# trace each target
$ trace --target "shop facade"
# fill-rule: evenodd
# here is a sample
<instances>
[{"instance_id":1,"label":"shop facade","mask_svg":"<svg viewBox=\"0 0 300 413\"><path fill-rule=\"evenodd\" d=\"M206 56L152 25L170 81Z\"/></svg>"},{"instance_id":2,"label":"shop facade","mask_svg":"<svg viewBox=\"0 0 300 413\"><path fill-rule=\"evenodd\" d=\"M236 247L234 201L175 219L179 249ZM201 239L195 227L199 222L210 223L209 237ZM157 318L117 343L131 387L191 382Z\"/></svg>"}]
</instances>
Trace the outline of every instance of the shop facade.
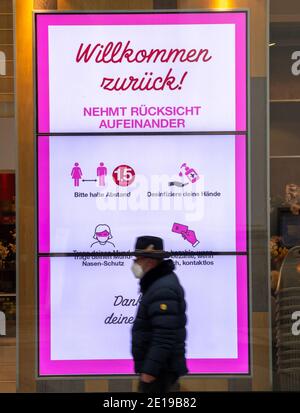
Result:
<instances>
[{"instance_id":1,"label":"shop facade","mask_svg":"<svg viewBox=\"0 0 300 413\"><path fill-rule=\"evenodd\" d=\"M161 233L182 277L190 306L188 338L190 374L179 381L181 391L269 391L284 383L278 379L272 322L272 311L276 306L271 297L271 270L277 270L270 258L270 235L277 235L269 216L282 205L272 206L272 178L278 171L279 154L272 153L273 125L279 143L278 106L290 103L277 103L278 86L271 82L271 146L269 120L269 43L270 5L268 1L146 1L142 2L62 1L15 1L14 5L15 37L15 108L18 156L17 165L17 284L16 389L21 392L100 392L137 391L138 382L127 354L130 322L138 297L129 267L134 237L153 229L157 236ZM199 204L190 202L173 204L166 195L199 193ZM187 224L182 209L199 207L199 219ZM146 185L147 205L131 198L142 185ZM275 4L271 5L271 27L276 30L281 15ZM163 170L168 176L156 186L148 179ZM291 142L289 156L294 155L294 128L290 135ZM71 349L70 342L76 340L75 329L79 327L78 344ZM110 203L103 209L104 186ZM189 242L181 236L187 233L196 237ZM207 289L208 302L201 293L201 285ZM111 342L105 345L100 338L111 336ZM105 233L105 249L98 238ZM105 304L91 305L97 298ZM292 116L288 108L281 116ZM84 207L88 212L84 218L80 214ZM280 244L283 259L285 245ZM194 38L202 38L201 46ZM101 273L101 282L94 276ZM201 329L206 339L201 341ZM93 319L93 311L100 316ZM295 387L294 381L287 386Z\"/></svg>"}]
</instances>

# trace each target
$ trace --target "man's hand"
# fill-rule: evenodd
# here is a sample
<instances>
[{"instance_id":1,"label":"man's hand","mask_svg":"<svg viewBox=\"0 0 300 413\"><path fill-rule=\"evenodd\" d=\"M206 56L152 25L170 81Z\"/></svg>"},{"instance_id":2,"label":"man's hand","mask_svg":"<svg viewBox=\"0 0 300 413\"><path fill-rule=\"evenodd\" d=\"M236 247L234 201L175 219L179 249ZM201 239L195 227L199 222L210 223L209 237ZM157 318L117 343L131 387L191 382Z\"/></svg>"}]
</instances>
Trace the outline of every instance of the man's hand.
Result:
<instances>
[{"instance_id":1,"label":"man's hand","mask_svg":"<svg viewBox=\"0 0 300 413\"><path fill-rule=\"evenodd\" d=\"M148 374L142 373L141 376L141 378L140 378L142 382L147 383L151 383L155 381L156 379L157 378Z\"/></svg>"}]
</instances>

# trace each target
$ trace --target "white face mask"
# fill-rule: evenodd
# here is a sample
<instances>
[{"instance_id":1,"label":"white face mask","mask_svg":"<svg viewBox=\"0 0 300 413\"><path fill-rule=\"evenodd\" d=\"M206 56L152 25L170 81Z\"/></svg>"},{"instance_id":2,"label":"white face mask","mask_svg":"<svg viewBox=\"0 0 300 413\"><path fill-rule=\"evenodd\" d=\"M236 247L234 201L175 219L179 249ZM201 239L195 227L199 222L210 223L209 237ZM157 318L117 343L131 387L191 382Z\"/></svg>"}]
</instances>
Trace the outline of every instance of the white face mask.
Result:
<instances>
[{"instance_id":1,"label":"white face mask","mask_svg":"<svg viewBox=\"0 0 300 413\"><path fill-rule=\"evenodd\" d=\"M143 275L144 277L144 272L142 267L137 263L133 262L133 265L132 263L131 269L134 275L137 279L142 279Z\"/></svg>"}]
</instances>

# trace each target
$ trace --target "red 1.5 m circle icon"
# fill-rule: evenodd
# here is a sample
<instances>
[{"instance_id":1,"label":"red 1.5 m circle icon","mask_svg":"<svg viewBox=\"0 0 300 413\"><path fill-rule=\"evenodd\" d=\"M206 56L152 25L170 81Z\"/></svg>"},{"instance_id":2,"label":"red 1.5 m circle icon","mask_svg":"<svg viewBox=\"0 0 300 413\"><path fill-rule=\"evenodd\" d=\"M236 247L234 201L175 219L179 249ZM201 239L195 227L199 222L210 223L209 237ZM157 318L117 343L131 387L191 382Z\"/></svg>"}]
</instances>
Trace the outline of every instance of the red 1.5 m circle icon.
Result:
<instances>
[{"instance_id":1,"label":"red 1.5 m circle icon","mask_svg":"<svg viewBox=\"0 0 300 413\"><path fill-rule=\"evenodd\" d=\"M131 167L127 165L118 165L114 170L112 174L114 180L117 185L125 187L130 185L134 182L135 176L135 172L132 167Z\"/></svg>"}]
</instances>

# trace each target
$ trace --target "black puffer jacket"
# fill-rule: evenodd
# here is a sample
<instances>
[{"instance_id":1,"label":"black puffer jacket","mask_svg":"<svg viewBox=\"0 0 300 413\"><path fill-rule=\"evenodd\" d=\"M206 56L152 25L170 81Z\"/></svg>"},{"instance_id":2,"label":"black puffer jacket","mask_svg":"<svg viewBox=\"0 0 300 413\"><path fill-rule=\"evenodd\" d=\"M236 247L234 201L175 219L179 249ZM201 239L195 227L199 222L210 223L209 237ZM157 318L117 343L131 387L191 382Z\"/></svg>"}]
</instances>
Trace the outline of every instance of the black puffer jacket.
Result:
<instances>
[{"instance_id":1,"label":"black puffer jacket","mask_svg":"<svg viewBox=\"0 0 300 413\"><path fill-rule=\"evenodd\" d=\"M184 297L184 292L175 273L173 271L175 267L172 260L165 260L156 267L145 274L140 283L141 288L142 298L138 308L136 318L132 330L132 352L135 364L135 369L136 373L146 373L156 377L164 371L173 372L181 376L186 374L187 370L185 357L186 321L186 305Z\"/></svg>"}]
</instances>

